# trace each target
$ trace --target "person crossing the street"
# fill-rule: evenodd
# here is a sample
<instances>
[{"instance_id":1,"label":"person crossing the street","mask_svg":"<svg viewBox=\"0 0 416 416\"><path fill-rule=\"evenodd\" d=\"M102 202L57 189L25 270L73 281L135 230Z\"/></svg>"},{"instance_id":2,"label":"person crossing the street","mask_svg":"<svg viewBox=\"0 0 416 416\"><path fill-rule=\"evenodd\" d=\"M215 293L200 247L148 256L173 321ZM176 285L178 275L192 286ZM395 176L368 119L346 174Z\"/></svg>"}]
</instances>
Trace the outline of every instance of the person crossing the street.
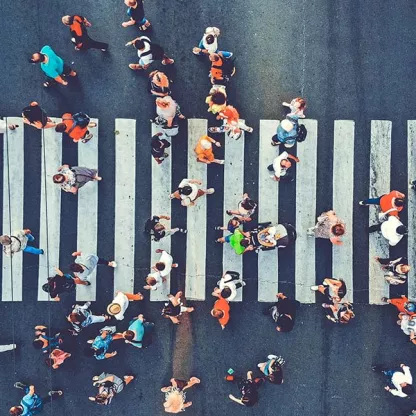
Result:
<instances>
[{"instance_id":1,"label":"person crossing the street","mask_svg":"<svg viewBox=\"0 0 416 416\"><path fill-rule=\"evenodd\" d=\"M161 164L169 155L166 151L171 145L171 144L168 140L167 141L163 132L158 132L152 137L151 142L151 153L156 162L156 163Z\"/></svg>"},{"instance_id":2,"label":"person crossing the street","mask_svg":"<svg viewBox=\"0 0 416 416\"><path fill-rule=\"evenodd\" d=\"M145 16L143 0L124 0L125 5L128 7L127 12L128 17L129 15L129 20L121 24L125 28L133 25L139 28L139 30L144 31L150 28L152 23L148 20Z\"/></svg>"},{"instance_id":3,"label":"person crossing the street","mask_svg":"<svg viewBox=\"0 0 416 416\"><path fill-rule=\"evenodd\" d=\"M399 219L396 215L390 215L387 220L381 223L372 225L368 228L369 233L377 232L381 232L381 233L386 240L388 240L390 246L396 246L401 240L404 236L408 234L408 230Z\"/></svg>"},{"instance_id":4,"label":"person crossing the street","mask_svg":"<svg viewBox=\"0 0 416 416\"><path fill-rule=\"evenodd\" d=\"M111 319L110 316L104 314L100 315L95 315L90 311L91 302L85 302L84 306L76 304L72 306L72 311L67 317L68 322L72 325L72 335L77 335L85 328L96 323L102 323L106 321Z\"/></svg>"},{"instance_id":5,"label":"person crossing the street","mask_svg":"<svg viewBox=\"0 0 416 416\"><path fill-rule=\"evenodd\" d=\"M169 196L172 199L177 199L181 200L181 205L187 207L195 205L196 200L204 195L210 195L215 192L215 188L202 189L198 187L202 185L202 181L196 179L192 179L184 178L180 183L177 190Z\"/></svg>"},{"instance_id":6,"label":"person crossing the street","mask_svg":"<svg viewBox=\"0 0 416 416\"><path fill-rule=\"evenodd\" d=\"M284 151L274 159L272 164L267 167L268 170L274 174L270 176L274 181L293 181L294 177L287 172L291 168L292 164L291 160L299 164L299 158L290 154L286 151Z\"/></svg>"},{"instance_id":7,"label":"person crossing the street","mask_svg":"<svg viewBox=\"0 0 416 416\"><path fill-rule=\"evenodd\" d=\"M149 344L150 338L154 328L155 324L151 322L146 321L142 313L137 316L129 322L128 330L123 332L123 337L126 343L131 345L137 348L146 348Z\"/></svg>"},{"instance_id":8,"label":"person crossing the street","mask_svg":"<svg viewBox=\"0 0 416 416\"><path fill-rule=\"evenodd\" d=\"M171 273L172 268L177 268L178 264L177 263L173 263L173 259L172 255L165 250L160 249L156 249L156 253L161 254L161 256L158 262L153 266L152 267L153 270L159 273L162 278L162 282L166 281L166 277Z\"/></svg>"},{"instance_id":9,"label":"person crossing the street","mask_svg":"<svg viewBox=\"0 0 416 416\"><path fill-rule=\"evenodd\" d=\"M108 350L113 340L123 339L122 333L116 333L116 326L106 326L100 330L100 334L93 340L89 340L87 341L91 346L84 349L85 356L90 357L94 357L98 360L102 360L111 358L117 355L117 351L110 352L109 354Z\"/></svg>"},{"instance_id":10,"label":"person crossing the street","mask_svg":"<svg viewBox=\"0 0 416 416\"><path fill-rule=\"evenodd\" d=\"M233 216L238 219L241 223L246 222L250 222L257 208L257 204L254 200L250 198L248 193L244 193L240 202L239 202L237 210L227 209L226 214L230 216Z\"/></svg>"},{"instance_id":11,"label":"person crossing the street","mask_svg":"<svg viewBox=\"0 0 416 416\"><path fill-rule=\"evenodd\" d=\"M181 315L184 313L190 313L194 311L194 307L186 307L182 301L181 298L184 294L180 291L174 296L171 294L168 295L168 302L166 302L162 310L162 316L170 319L174 324L178 325L180 324L179 317Z\"/></svg>"},{"instance_id":12,"label":"person crossing the street","mask_svg":"<svg viewBox=\"0 0 416 416\"><path fill-rule=\"evenodd\" d=\"M377 256L374 259L380 263L382 269L385 273L385 280L391 285L395 285L404 284L407 280L407 275L411 269L405 257L393 258L381 258Z\"/></svg>"},{"instance_id":13,"label":"person crossing the street","mask_svg":"<svg viewBox=\"0 0 416 416\"><path fill-rule=\"evenodd\" d=\"M222 298L221 293L215 292L211 294L219 299L214 303L213 309L211 311L211 316L212 316L217 319L222 329L223 330L224 330L229 321L230 317L230 306L228 300L229 299Z\"/></svg>"},{"instance_id":14,"label":"person crossing the street","mask_svg":"<svg viewBox=\"0 0 416 416\"><path fill-rule=\"evenodd\" d=\"M411 316L416 316L416 303L412 301L408 301L410 300L406 296L402 294L400 298L392 298L382 297L381 300L382 302L390 304L394 306L395 306L399 313L400 314L407 314Z\"/></svg>"},{"instance_id":15,"label":"person crossing the street","mask_svg":"<svg viewBox=\"0 0 416 416\"><path fill-rule=\"evenodd\" d=\"M47 115L45 111L40 106L37 101L32 101L30 105L24 108L22 112L22 117L24 123L32 126L38 129L46 129L51 128L56 126L56 123L51 120Z\"/></svg>"},{"instance_id":16,"label":"person crossing the street","mask_svg":"<svg viewBox=\"0 0 416 416\"><path fill-rule=\"evenodd\" d=\"M333 245L342 245L341 237L345 234L345 224L336 214L334 210L330 210L322 213L317 219L317 222L315 226L308 229L307 234L308 236L318 238L329 239Z\"/></svg>"},{"instance_id":17,"label":"person crossing the street","mask_svg":"<svg viewBox=\"0 0 416 416\"><path fill-rule=\"evenodd\" d=\"M58 168L57 172L52 178L54 183L60 186L63 191L76 195L79 189L83 187L86 184L91 181L101 181L102 177L98 175L98 170L85 167L75 166L70 167L67 163Z\"/></svg>"},{"instance_id":18,"label":"person crossing the street","mask_svg":"<svg viewBox=\"0 0 416 416\"><path fill-rule=\"evenodd\" d=\"M164 220L169 221L172 217L165 215L155 215L146 221L145 226L145 232L152 236L153 241L159 242L163 237L171 236L178 232L184 234L188 233L186 229L176 227L172 229L169 228L161 222Z\"/></svg>"},{"instance_id":19,"label":"person crossing the street","mask_svg":"<svg viewBox=\"0 0 416 416\"><path fill-rule=\"evenodd\" d=\"M32 254L37 255L44 255L44 250L29 245L29 243L33 242L35 239L31 233L31 229L24 229L22 230L15 231L10 235L0 235L0 243L3 247L3 251L6 256L11 257L16 253L21 251Z\"/></svg>"},{"instance_id":20,"label":"person crossing the street","mask_svg":"<svg viewBox=\"0 0 416 416\"><path fill-rule=\"evenodd\" d=\"M380 209L384 217L393 216L399 218L400 212L403 210L405 202L405 194L402 193L396 190L393 190L389 193L381 196L359 201L359 205L364 206L376 205L380 206Z\"/></svg>"},{"instance_id":21,"label":"person crossing the street","mask_svg":"<svg viewBox=\"0 0 416 416\"><path fill-rule=\"evenodd\" d=\"M123 389L135 379L135 377L131 375L125 375L122 379L115 375L108 373L104 372L98 376L95 376L92 378L94 387L98 387L98 393L94 396L90 396L89 400L94 402L100 405L109 405L115 396L120 393Z\"/></svg>"},{"instance_id":22,"label":"person crossing the street","mask_svg":"<svg viewBox=\"0 0 416 416\"><path fill-rule=\"evenodd\" d=\"M89 141L93 136L93 134L89 132L89 128L97 127L97 123L90 121L90 118L84 113L79 112L75 114L67 113L62 114L62 122L56 124L55 129L56 132L65 133L72 139L74 143L82 142L85 143Z\"/></svg>"},{"instance_id":23,"label":"person crossing the street","mask_svg":"<svg viewBox=\"0 0 416 416\"><path fill-rule=\"evenodd\" d=\"M198 47L194 47L192 51L195 55L207 55L214 54L218 52L218 38L220 35L220 30L216 27L207 27L204 32L202 39L199 43ZM227 51L220 51L224 58L230 58L233 54Z\"/></svg>"},{"instance_id":24,"label":"person crossing the street","mask_svg":"<svg viewBox=\"0 0 416 416\"><path fill-rule=\"evenodd\" d=\"M386 391L395 396L405 398L413 394L414 392L414 388L412 384L412 377L409 366L404 364L400 364L400 370L385 369L380 366L373 366L372 368L374 372L383 374L389 381L389 385L385 387Z\"/></svg>"},{"instance_id":25,"label":"person crossing the street","mask_svg":"<svg viewBox=\"0 0 416 416\"><path fill-rule=\"evenodd\" d=\"M143 300L144 296L139 292L136 294L119 291L117 291L115 296L112 302L108 305L107 309L107 313L111 316L118 320L124 320L124 315L128 307L130 302Z\"/></svg>"},{"instance_id":26,"label":"person crossing the street","mask_svg":"<svg viewBox=\"0 0 416 416\"><path fill-rule=\"evenodd\" d=\"M214 153L212 148L212 144L215 144L216 147L221 147L221 143L217 141L206 135L202 135L199 139L195 148L194 149L195 154L196 152L197 161L202 163L209 164L213 163L220 164L224 164L224 160L218 159L214 156Z\"/></svg>"},{"instance_id":27,"label":"person crossing the street","mask_svg":"<svg viewBox=\"0 0 416 416\"><path fill-rule=\"evenodd\" d=\"M300 97L293 99L290 103L284 102L283 101L282 105L289 108L291 112L286 116L288 117L296 120L300 118L305 118L304 111L306 107L306 100Z\"/></svg>"}]
</instances>

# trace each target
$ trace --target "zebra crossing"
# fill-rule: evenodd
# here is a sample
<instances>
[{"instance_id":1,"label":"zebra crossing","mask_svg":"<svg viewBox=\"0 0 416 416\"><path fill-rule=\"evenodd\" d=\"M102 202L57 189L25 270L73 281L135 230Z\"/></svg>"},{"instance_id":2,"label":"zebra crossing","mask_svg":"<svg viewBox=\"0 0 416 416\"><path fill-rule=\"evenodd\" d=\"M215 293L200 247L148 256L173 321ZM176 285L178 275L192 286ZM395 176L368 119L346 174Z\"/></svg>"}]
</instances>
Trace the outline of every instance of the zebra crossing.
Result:
<instances>
[{"instance_id":1,"label":"zebra crossing","mask_svg":"<svg viewBox=\"0 0 416 416\"><path fill-rule=\"evenodd\" d=\"M114 258L119 265L114 271L114 289L129 292L133 291L135 279L145 279L135 274L136 182L136 121L132 119L115 119L115 169ZM315 303L315 295L309 288L317 282L315 268L316 254L314 241L306 236L305 230L316 222L318 144L318 120L306 119L302 121L308 131L308 139L296 148L300 162L296 168L296 226L298 237L295 246L295 296L301 303ZM334 151L333 162L333 208L347 224L347 233L341 246L333 246L332 276L344 278L348 289L347 300L353 302L353 211L355 122L351 120L335 120L333 130ZM47 301L49 296L41 289L48 276L55 274L53 267L60 264L61 189L52 182L51 177L62 163L62 137L52 129L47 129L42 134L42 163L39 247L49 247L45 255L39 257L38 284L38 301ZM4 141L3 164L3 234L23 227L24 169L24 128L9 133L9 138ZM206 256L200 253L207 253L207 198L200 198L196 206L186 209L187 220L185 286L185 294L188 299L204 301L206 294ZM279 120L260 120L259 136L258 221L278 223L279 185L271 181L267 168L277 151L270 147L270 140L279 124ZM386 163L386 156L391 155L391 121L373 120L371 124L369 175L370 179L369 196L373 197L390 191L390 163ZM244 192L244 134L237 142L226 137L221 142L225 148L224 181L224 209L235 209ZM77 242L79 248L92 253L97 251L98 227L98 186L86 186L78 195ZM171 215L170 193L178 184L172 184L172 146L169 150L170 156L160 166L151 157L151 214ZM279 289L279 268L277 250L258 253L258 302L273 302ZM389 257L389 244L377 233L369 235L369 304L379 304L381 296L388 296L389 289L373 259L375 255ZM12 260L3 254L2 273L2 301L22 301L23 283L23 256L15 255ZM207 165L197 161L193 150L200 136L207 134L207 119L188 119L188 134L187 177L202 180L203 186L207 185ZM416 225L416 196L410 192L408 203L409 246L408 257L411 268L408 279L408 296L416 299L416 249L412 243ZM95 139L78 146L78 166L98 167L98 150L99 138L98 127L92 129ZM408 178L416 178L415 148L416 144L416 120L409 120L408 125ZM223 244L223 270L234 270L243 275L243 256L236 256L229 244ZM76 286L76 301L95 301L97 296L96 271L90 276L91 286ZM158 242L152 242L149 269L158 259L157 248L171 251L171 240L169 235ZM162 301L170 291L169 277L160 290L150 292L150 301ZM376 207L370 207L370 224L378 221ZM10 117L6 122L23 125L21 118ZM341 200L335 189L341 182L343 188ZM244 292L239 292L236 302L244 300ZM157 132L158 126L151 125L152 135ZM229 219L224 211L224 225Z\"/></svg>"}]
</instances>

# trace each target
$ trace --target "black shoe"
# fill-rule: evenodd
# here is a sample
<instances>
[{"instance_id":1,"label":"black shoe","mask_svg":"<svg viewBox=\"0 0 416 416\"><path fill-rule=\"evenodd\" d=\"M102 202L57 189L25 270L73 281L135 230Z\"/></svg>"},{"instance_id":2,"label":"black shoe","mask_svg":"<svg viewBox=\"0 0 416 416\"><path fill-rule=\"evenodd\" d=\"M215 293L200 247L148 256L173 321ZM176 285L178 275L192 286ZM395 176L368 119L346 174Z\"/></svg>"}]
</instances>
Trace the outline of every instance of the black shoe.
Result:
<instances>
[{"instance_id":1,"label":"black shoe","mask_svg":"<svg viewBox=\"0 0 416 416\"><path fill-rule=\"evenodd\" d=\"M230 216L233 215L230 210L226 210L226 214Z\"/></svg>"},{"instance_id":2,"label":"black shoe","mask_svg":"<svg viewBox=\"0 0 416 416\"><path fill-rule=\"evenodd\" d=\"M86 286L90 286L91 284L91 282L90 281L86 281Z\"/></svg>"},{"instance_id":3,"label":"black shoe","mask_svg":"<svg viewBox=\"0 0 416 416\"><path fill-rule=\"evenodd\" d=\"M377 373L382 373L383 371L382 367L378 365L374 365L376 366L372 366L372 371L376 372Z\"/></svg>"}]
</instances>

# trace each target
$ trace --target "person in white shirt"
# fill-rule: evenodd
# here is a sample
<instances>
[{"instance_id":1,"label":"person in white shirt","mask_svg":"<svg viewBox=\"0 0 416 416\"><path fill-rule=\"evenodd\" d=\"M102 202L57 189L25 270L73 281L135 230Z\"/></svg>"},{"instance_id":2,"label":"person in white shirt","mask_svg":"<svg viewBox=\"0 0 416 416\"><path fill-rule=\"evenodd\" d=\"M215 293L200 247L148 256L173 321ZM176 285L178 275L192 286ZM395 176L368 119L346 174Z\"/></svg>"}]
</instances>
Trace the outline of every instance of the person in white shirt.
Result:
<instances>
[{"instance_id":1,"label":"person in white shirt","mask_svg":"<svg viewBox=\"0 0 416 416\"><path fill-rule=\"evenodd\" d=\"M202 181L194 179L184 178L180 183L177 190L169 196L172 199L181 199L181 206L194 206L196 199L206 194L213 194L216 190L213 188L204 189L200 189L197 187L202 185Z\"/></svg>"},{"instance_id":2,"label":"person in white shirt","mask_svg":"<svg viewBox=\"0 0 416 416\"><path fill-rule=\"evenodd\" d=\"M114 316L115 319L120 320L124 320L124 314L128 307L130 301L138 301L143 300L144 296L140 293L134 294L118 291L117 291L115 296L111 304L107 306L107 311L109 315Z\"/></svg>"},{"instance_id":3,"label":"person in white shirt","mask_svg":"<svg viewBox=\"0 0 416 416\"><path fill-rule=\"evenodd\" d=\"M158 272L150 273L146 278L146 284L143 288L147 290L151 290L154 291L161 287L166 280L166 279L161 276L160 272L156 271Z\"/></svg>"},{"instance_id":4,"label":"person in white shirt","mask_svg":"<svg viewBox=\"0 0 416 416\"><path fill-rule=\"evenodd\" d=\"M378 372L383 374L387 377L389 381L394 387L386 386L385 390L391 393L392 395L404 398L408 397L414 393L414 389L412 383L412 376L410 372L410 368L404 364L400 364L402 371L394 370L386 370L378 366L372 366L373 371Z\"/></svg>"},{"instance_id":5,"label":"person in white shirt","mask_svg":"<svg viewBox=\"0 0 416 416\"><path fill-rule=\"evenodd\" d=\"M286 151L284 151L274 159L273 163L266 168L270 171L275 173L269 177L276 181L284 180L288 180L293 181L294 178L291 175L287 173L288 169L292 166L290 159L295 161L297 163L299 162L299 158L290 154Z\"/></svg>"},{"instance_id":6,"label":"person in white shirt","mask_svg":"<svg viewBox=\"0 0 416 416\"><path fill-rule=\"evenodd\" d=\"M377 231L381 231L383 237L387 239L390 246L394 246L398 244L405 234L406 236L408 232L407 227L403 225L403 223L395 216L389 216L387 220L379 224L373 225L368 228L370 233Z\"/></svg>"},{"instance_id":7,"label":"person in white shirt","mask_svg":"<svg viewBox=\"0 0 416 416\"><path fill-rule=\"evenodd\" d=\"M198 47L194 47L192 51L195 55L207 55L218 52L218 38L220 34L220 29L213 27L207 27L201 40L199 43ZM225 58L230 58L233 54L227 51L221 51Z\"/></svg>"},{"instance_id":8,"label":"person in white shirt","mask_svg":"<svg viewBox=\"0 0 416 416\"><path fill-rule=\"evenodd\" d=\"M226 271L223 275L220 281L217 282L217 286L214 290L212 294L214 296L219 297L218 295L225 299L229 302L234 300L237 295L237 290L247 284L241 280L239 273L234 271Z\"/></svg>"},{"instance_id":9,"label":"person in white shirt","mask_svg":"<svg viewBox=\"0 0 416 416\"><path fill-rule=\"evenodd\" d=\"M157 272L159 272L162 277L163 278L170 274L172 268L177 268L178 264L177 263L173 263L173 257L166 251L161 249L157 249L156 252L161 254L161 256L159 260L152 268ZM165 278L164 281L166 280Z\"/></svg>"},{"instance_id":10,"label":"person in white shirt","mask_svg":"<svg viewBox=\"0 0 416 416\"><path fill-rule=\"evenodd\" d=\"M416 316L414 315L411 316L407 314L399 314L399 318L400 318L397 322L397 323L401 328L404 333L409 336L410 341L414 344L416 344L416 333L415 335L416 327Z\"/></svg>"}]
</instances>

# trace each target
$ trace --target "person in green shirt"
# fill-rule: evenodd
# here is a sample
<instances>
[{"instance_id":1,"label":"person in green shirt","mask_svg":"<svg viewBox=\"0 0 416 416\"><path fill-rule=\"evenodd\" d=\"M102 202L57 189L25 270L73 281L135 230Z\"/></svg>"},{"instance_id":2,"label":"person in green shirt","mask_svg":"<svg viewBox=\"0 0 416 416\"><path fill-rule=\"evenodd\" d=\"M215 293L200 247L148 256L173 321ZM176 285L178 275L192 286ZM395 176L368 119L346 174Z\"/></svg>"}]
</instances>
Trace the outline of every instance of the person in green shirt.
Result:
<instances>
[{"instance_id":1,"label":"person in green shirt","mask_svg":"<svg viewBox=\"0 0 416 416\"><path fill-rule=\"evenodd\" d=\"M42 71L46 74L47 80L43 83L44 87L48 87L56 83L59 83L65 86L68 85L68 81L64 80L66 76L70 76L75 77L77 74L71 67L64 63L63 59L56 54L50 46L46 45L37 53L34 53L31 57L29 61L32 63L40 63Z\"/></svg>"},{"instance_id":2,"label":"person in green shirt","mask_svg":"<svg viewBox=\"0 0 416 416\"><path fill-rule=\"evenodd\" d=\"M234 233L217 239L216 242L219 243L229 243L236 253L236 254L240 255L246 253L246 252L255 250L255 248L251 241L250 232L245 232L237 228Z\"/></svg>"}]
</instances>

